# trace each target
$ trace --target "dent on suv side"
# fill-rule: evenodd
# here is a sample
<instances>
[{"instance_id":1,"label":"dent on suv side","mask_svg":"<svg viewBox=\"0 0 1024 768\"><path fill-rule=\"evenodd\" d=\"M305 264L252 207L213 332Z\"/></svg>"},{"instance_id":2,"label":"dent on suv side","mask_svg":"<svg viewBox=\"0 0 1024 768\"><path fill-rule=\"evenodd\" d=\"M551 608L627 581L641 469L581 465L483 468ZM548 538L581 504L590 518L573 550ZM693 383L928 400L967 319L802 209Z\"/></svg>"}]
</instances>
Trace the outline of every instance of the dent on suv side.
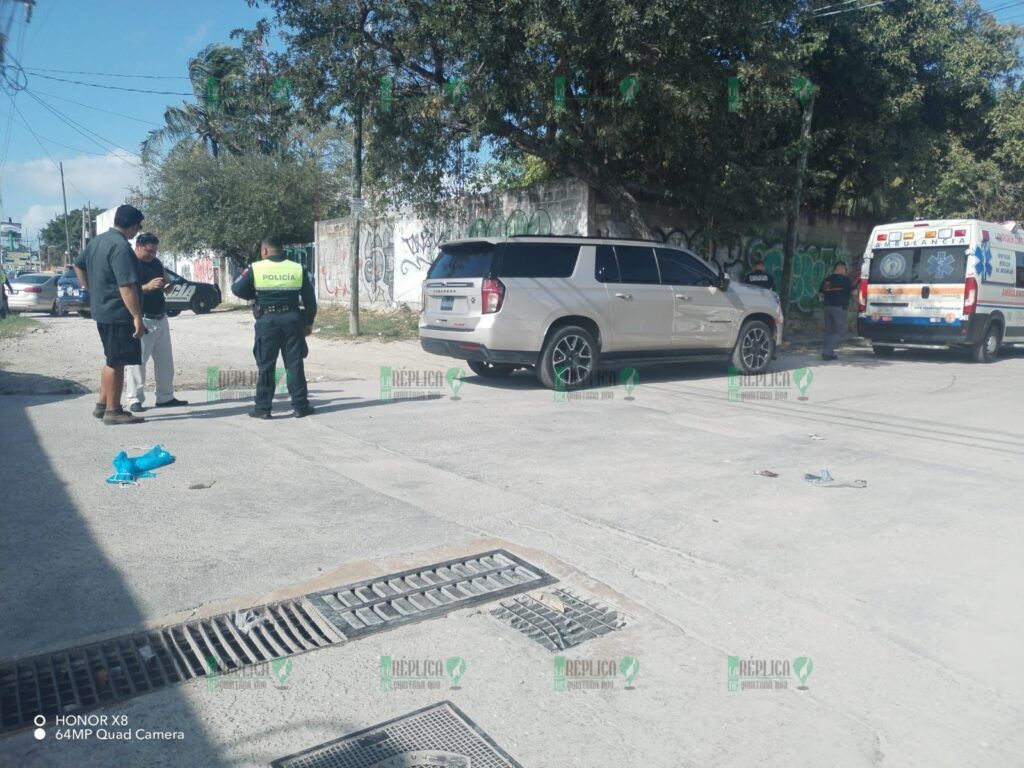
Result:
<instances>
[{"instance_id":1,"label":"dent on suv side","mask_svg":"<svg viewBox=\"0 0 1024 768\"><path fill-rule=\"evenodd\" d=\"M721 360L748 374L766 371L781 337L783 319L778 298L771 290L736 283L695 255L680 248L645 241L574 237L522 237L462 240L443 244L423 283L423 312L419 327L421 346L428 352L466 360L476 374L491 377L506 376L518 368L533 368L544 386L572 389L588 385L596 370L691 360Z\"/></svg>"}]
</instances>

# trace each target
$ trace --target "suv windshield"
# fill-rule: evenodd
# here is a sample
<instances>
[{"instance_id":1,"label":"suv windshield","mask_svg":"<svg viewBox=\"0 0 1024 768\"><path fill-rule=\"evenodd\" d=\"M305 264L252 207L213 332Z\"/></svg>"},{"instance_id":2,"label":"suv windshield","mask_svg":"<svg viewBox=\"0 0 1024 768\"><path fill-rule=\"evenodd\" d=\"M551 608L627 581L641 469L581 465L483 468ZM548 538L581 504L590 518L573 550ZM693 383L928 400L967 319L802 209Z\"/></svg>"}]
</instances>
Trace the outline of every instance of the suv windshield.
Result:
<instances>
[{"instance_id":1,"label":"suv windshield","mask_svg":"<svg viewBox=\"0 0 1024 768\"><path fill-rule=\"evenodd\" d=\"M430 268L427 275L427 279L440 278L482 278L490 274L496 245L485 242L477 242L446 246L442 247L439 255Z\"/></svg>"},{"instance_id":2,"label":"suv windshield","mask_svg":"<svg viewBox=\"0 0 1024 768\"><path fill-rule=\"evenodd\" d=\"M871 283L890 284L902 283L923 284L948 283L964 283L966 271L966 250L962 247L938 247L908 248L876 251L872 256L869 279Z\"/></svg>"}]
</instances>

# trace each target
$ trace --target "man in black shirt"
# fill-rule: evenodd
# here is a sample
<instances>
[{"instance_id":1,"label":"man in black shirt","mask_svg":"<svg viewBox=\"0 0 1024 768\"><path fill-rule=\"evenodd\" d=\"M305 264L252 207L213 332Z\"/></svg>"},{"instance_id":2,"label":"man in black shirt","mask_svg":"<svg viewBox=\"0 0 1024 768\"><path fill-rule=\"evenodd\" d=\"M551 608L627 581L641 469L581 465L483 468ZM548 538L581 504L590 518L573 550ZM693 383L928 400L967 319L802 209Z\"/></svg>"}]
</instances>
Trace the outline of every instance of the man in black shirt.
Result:
<instances>
[{"instance_id":1,"label":"man in black shirt","mask_svg":"<svg viewBox=\"0 0 1024 768\"><path fill-rule=\"evenodd\" d=\"M858 287L846 276L846 265L844 261L839 261L834 266L833 273L824 279L819 290L824 300L824 342L822 360L836 360L835 350L847 331L847 315L850 295Z\"/></svg>"},{"instance_id":2,"label":"man in black shirt","mask_svg":"<svg viewBox=\"0 0 1024 768\"><path fill-rule=\"evenodd\" d=\"M744 278L745 283L759 287L766 288L773 291L775 290L775 285L772 276L765 271L765 263L761 258L753 263L753 270L747 274Z\"/></svg>"},{"instance_id":3,"label":"man in black shirt","mask_svg":"<svg viewBox=\"0 0 1024 768\"><path fill-rule=\"evenodd\" d=\"M103 344L106 364L101 372L100 399L92 414L109 425L133 423L143 421L122 409L121 402L125 366L141 363L141 338L145 334L136 266L137 260L128 241L140 231L143 213L129 204L117 207L112 228L94 238L74 261L73 265L82 290L90 293L90 310Z\"/></svg>"},{"instance_id":4,"label":"man in black shirt","mask_svg":"<svg viewBox=\"0 0 1024 768\"><path fill-rule=\"evenodd\" d=\"M173 392L174 365L169 325L165 310L165 294L174 288L167 279L162 262L156 257L159 241L153 233L143 233L137 236L134 250L138 261L136 267L142 292L142 311L146 332L141 341L141 364L126 367L125 374L126 401L131 412L142 412L145 399L146 366L149 359L153 359L156 407L170 407L186 405L187 401L176 399Z\"/></svg>"}]
</instances>

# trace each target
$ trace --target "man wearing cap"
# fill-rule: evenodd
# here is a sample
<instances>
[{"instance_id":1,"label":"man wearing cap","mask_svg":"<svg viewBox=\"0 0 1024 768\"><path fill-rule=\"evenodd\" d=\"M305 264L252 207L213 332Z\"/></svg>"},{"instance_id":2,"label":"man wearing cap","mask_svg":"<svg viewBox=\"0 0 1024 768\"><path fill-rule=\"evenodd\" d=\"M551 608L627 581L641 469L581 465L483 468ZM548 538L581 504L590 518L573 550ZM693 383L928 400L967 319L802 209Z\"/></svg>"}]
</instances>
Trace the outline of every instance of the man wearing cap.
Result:
<instances>
[{"instance_id":1,"label":"man wearing cap","mask_svg":"<svg viewBox=\"0 0 1024 768\"><path fill-rule=\"evenodd\" d=\"M157 255L159 240L156 235L147 232L137 235L134 249L138 262L136 266L142 293L142 311L146 332L141 341L141 364L126 367L125 372L126 401L130 412L142 412L145 399L146 366L151 357L153 362L155 385L155 405L159 408L187 405L187 401L176 399L173 390L174 364L169 325L165 308L165 294L173 289L173 285L167 280L163 265Z\"/></svg>"},{"instance_id":2,"label":"man wearing cap","mask_svg":"<svg viewBox=\"0 0 1024 768\"><path fill-rule=\"evenodd\" d=\"M274 236L267 236L261 241L260 258L242 273L232 286L234 295L246 300L254 300L255 332L254 356L258 367L258 374L255 404L251 418L270 419L275 385L275 370L279 353L283 358L294 417L301 418L315 413L309 402L303 360L308 348L304 338L311 333L317 310L315 292L310 276L301 264L285 258L280 240Z\"/></svg>"}]
</instances>

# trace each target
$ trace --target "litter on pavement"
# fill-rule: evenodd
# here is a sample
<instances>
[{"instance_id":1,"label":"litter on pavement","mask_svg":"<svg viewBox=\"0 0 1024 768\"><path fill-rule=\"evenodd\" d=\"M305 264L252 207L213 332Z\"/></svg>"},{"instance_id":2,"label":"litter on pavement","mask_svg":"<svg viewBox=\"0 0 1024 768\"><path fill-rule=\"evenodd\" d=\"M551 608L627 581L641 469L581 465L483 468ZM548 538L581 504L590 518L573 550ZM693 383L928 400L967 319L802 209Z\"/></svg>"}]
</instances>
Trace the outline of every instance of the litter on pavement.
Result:
<instances>
[{"instance_id":1,"label":"litter on pavement","mask_svg":"<svg viewBox=\"0 0 1024 768\"><path fill-rule=\"evenodd\" d=\"M156 477L152 470L174 462L176 458L158 444L142 455L135 457L128 457L125 451L121 451L112 462L116 472L105 481L110 484L123 485L137 485L137 479Z\"/></svg>"},{"instance_id":2,"label":"litter on pavement","mask_svg":"<svg viewBox=\"0 0 1024 768\"><path fill-rule=\"evenodd\" d=\"M779 474L771 470L766 469L762 469L754 473L757 475L767 477L775 478L779 477Z\"/></svg>"},{"instance_id":3,"label":"litter on pavement","mask_svg":"<svg viewBox=\"0 0 1024 768\"><path fill-rule=\"evenodd\" d=\"M863 488L867 486L867 481L859 479L851 480L840 480L833 477L828 469L822 469L818 475L807 473L804 477L805 480L815 485L835 488L841 487L858 488Z\"/></svg>"}]
</instances>

